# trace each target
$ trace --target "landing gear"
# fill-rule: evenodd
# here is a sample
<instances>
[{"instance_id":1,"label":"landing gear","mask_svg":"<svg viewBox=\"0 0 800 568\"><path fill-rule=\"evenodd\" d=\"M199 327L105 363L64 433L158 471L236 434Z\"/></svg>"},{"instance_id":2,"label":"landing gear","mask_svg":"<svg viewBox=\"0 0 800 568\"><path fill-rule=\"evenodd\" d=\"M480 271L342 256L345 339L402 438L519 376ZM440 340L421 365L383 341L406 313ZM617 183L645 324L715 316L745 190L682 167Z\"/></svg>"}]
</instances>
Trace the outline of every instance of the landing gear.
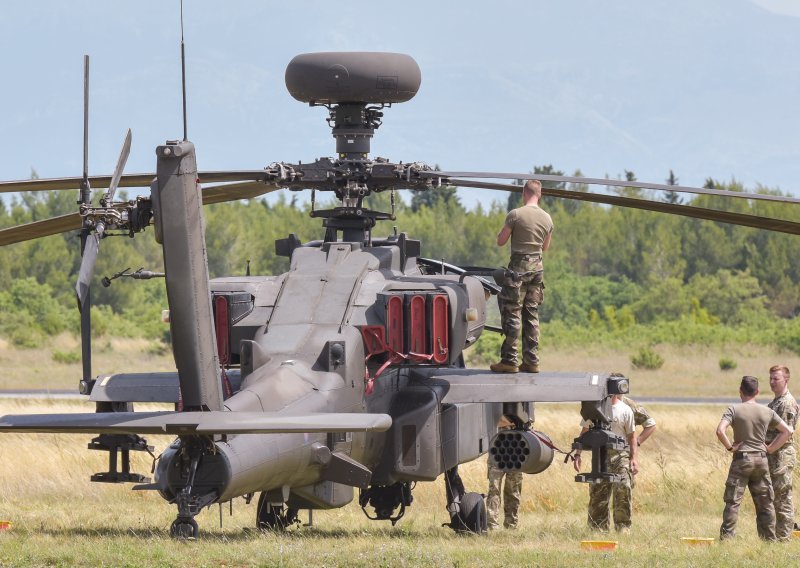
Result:
<instances>
[{"instance_id":1,"label":"landing gear","mask_svg":"<svg viewBox=\"0 0 800 568\"><path fill-rule=\"evenodd\" d=\"M459 506L459 511L452 517L450 526L456 533L467 533L480 535L487 534L488 528L487 513L483 496L478 493L471 492L465 494L461 499Z\"/></svg>"},{"instance_id":2,"label":"landing gear","mask_svg":"<svg viewBox=\"0 0 800 568\"><path fill-rule=\"evenodd\" d=\"M261 493L257 507L257 527L261 529L279 531L283 530L292 525L298 523L298 509L290 508L285 508L284 505L275 505L266 501L266 493Z\"/></svg>"},{"instance_id":3,"label":"landing gear","mask_svg":"<svg viewBox=\"0 0 800 568\"><path fill-rule=\"evenodd\" d=\"M173 500L178 508L178 514L170 529L170 534L173 538L196 539L199 534L198 525L194 518L202 509L215 501L219 495L215 490L200 494L192 493L198 468L205 451L205 442L201 439L188 439L183 441L181 459L178 463L181 470L181 478L186 480L185 485L178 491Z\"/></svg>"},{"instance_id":4,"label":"landing gear","mask_svg":"<svg viewBox=\"0 0 800 568\"><path fill-rule=\"evenodd\" d=\"M460 534L471 534L484 535L488 533L488 527L487 514L483 495L472 492L466 492L456 466L445 472L445 481L447 501L447 509L451 516L451 522L442 526L448 526Z\"/></svg>"},{"instance_id":5,"label":"landing gear","mask_svg":"<svg viewBox=\"0 0 800 568\"><path fill-rule=\"evenodd\" d=\"M197 539L199 534L199 527L197 522L192 518L186 518L178 517L172 524L170 528L170 537L175 538L193 540Z\"/></svg>"}]
</instances>

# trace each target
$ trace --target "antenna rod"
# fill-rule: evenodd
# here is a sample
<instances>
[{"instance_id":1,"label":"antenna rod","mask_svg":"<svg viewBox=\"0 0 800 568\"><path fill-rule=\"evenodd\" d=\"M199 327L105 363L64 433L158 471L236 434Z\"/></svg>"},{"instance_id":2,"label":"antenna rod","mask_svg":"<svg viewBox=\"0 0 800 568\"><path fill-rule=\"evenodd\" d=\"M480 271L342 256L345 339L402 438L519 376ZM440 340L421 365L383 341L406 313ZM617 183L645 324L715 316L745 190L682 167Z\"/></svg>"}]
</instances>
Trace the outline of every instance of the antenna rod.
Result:
<instances>
[{"instance_id":1,"label":"antenna rod","mask_svg":"<svg viewBox=\"0 0 800 568\"><path fill-rule=\"evenodd\" d=\"M83 138L83 180L81 184L80 191L79 204L89 204L91 197L90 193L91 191L88 181L88 119L89 97L89 54L84 55L84 81Z\"/></svg>"},{"instance_id":2,"label":"antenna rod","mask_svg":"<svg viewBox=\"0 0 800 568\"><path fill-rule=\"evenodd\" d=\"M183 113L183 121L184 131L183 140L188 141L187 128L187 116L186 93L186 78L185 53L183 23L183 0L181 0L181 54L182 76L182 91Z\"/></svg>"}]
</instances>

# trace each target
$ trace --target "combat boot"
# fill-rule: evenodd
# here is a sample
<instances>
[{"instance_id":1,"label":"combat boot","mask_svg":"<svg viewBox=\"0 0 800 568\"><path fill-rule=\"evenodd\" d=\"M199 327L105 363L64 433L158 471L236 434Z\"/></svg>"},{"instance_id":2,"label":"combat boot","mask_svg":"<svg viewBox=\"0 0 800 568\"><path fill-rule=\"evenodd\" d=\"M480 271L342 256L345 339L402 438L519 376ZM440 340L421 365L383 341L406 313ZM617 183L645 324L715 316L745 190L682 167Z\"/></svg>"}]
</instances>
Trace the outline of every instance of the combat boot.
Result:
<instances>
[{"instance_id":1,"label":"combat boot","mask_svg":"<svg viewBox=\"0 0 800 568\"><path fill-rule=\"evenodd\" d=\"M507 374L516 373L520 370L517 366L502 361L500 362L491 364L490 367L491 371L498 373L505 373Z\"/></svg>"},{"instance_id":2,"label":"combat boot","mask_svg":"<svg viewBox=\"0 0 800 568\"><path fill-rule=\"evenodd\" d=\"M538 363L523 363L519 368L519 372L534 373L539 373L539 368Z\"/></svg>"}]
</instances>

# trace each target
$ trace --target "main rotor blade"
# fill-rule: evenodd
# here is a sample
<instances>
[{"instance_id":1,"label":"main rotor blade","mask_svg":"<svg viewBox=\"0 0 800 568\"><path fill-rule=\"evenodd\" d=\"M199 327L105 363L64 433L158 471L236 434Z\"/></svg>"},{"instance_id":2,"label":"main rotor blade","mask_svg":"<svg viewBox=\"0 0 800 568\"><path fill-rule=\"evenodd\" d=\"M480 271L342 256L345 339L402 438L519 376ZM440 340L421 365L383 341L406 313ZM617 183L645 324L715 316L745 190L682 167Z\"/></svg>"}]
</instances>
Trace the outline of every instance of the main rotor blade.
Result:
<instances>
[{"instance_id":1,"label":"main rotor blade","mask_svg":"<svg viewBox=\"0 0 800 568\"><path fill-rule=\"evenodd\" d=\"M37 191L50 190L67 190L80 189L83 177L67 177L62 178L30 179L26 180L0 181L0 193ZM234 171L219 171L199 172L198 177L201 183L216 183L250 181L266 181L265 170L236 170ZM117 187L149 187L156 175L155 173L139 173L137 174L121 174ZM112 176L92 176L88 178L92 187L97 188L111 187Z\"/></svg>"},{"instance_id":2,"label":"main rotor blade","mask_svg":"<svg viewBox=\"0 0 800 568\"><path fill-rule=\"evenodd\" d=\"M420 173L421 177L463 178L517 179L521 180L536 179L543 181L559 182L616 187L642 188L681 193L688 193L760 200L793 203L800 203L800 198L757 193L753 193L713 189L622 180L614 180L603 178L594 178L537 174L529 173L525 174L511 173L481 172L451 172L433 171Z\"/></svg>"},{"instance_id":3,"label":"main rotor blade","mask_svg":"<svg viewBox=\"0 0 800 568\"><path fill-rule=\"evenodd\" d=\"M132 136L130 128L128 130L113 175L108 188L109 204L113 201L115 193L130 152Z\"/></svg>"},{"instance_id":4,"label":"main rotor blade","mask_svg":"<svg viewBox=\"0 0 800 568\"><path fill-rule=\"evenodd\" d=\"M0 246L3 246L29 240L61 233L73 230L77 230L81 228L82 222L81 216L76 212L25 224L0 230Z\"/></svg>"},{"instance_id":5,"label":"main rotor blade","mask_svg":"<svg viewBox=\"0 0 800 568\"><path fill-rule=\"evenodd\" d=\"M70 177L68 178L54 178L8 181L0 181L0 193L54 190L69 190L80 189L83 177ZM148 187L156 175L152 173L140 173L138 174L122 174L119 180L118 187ZM89 176L90 185L94 188L102 188L111 186L112 176Z\"/></svg>"},{"instance_id":6,"label":"main rotor blade","mask_svg":"<svg viewBox=\"0 0 800 568\"><path fill-rule=\"evenodd\" d=\"M239 183L206 187L202 189L202 199L204 205L254 198L264 194L272 192L280 188L278 185L251 181Z\"/></svg>"},{"instance_id":7,"label":"main rotor blade","mask_svg":"<svg viewBox=\"0 0 800 568\"><path fill-rule=\"evenodd\" d=\"M83 252L78 279L76 285L76 292L79 308L82 311L83 310L97 258L100 236L97 232L92 232L88 234Z\"/></svg>"},{"instance_id":8,"label":"main rotor blade","mask_svg":"<svg viewBox=\"0 0 800 568\"><path fill-rule=\"evenodd\" d=\"M652 201L620 196L563 190L543 189L542 194L549 196L605 204L652 211L708 220L792 234L800 235L800 223L785 220L746 214L702 208L684 205ZM467 187L487 189L497 189L520 193L523 187L517 185L471 181L467 180L450 179L449 183L461 187Z\"/></svg>"}]
</instances>

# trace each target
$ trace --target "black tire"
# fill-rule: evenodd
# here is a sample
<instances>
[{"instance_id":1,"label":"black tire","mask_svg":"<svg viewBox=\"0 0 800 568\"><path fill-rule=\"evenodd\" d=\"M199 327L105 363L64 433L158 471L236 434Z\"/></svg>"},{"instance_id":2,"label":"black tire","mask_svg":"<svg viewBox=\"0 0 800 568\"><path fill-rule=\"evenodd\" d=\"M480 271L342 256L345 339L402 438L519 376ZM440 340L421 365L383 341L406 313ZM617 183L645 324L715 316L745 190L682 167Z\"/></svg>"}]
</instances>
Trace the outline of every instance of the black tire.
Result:
<instances>
[{"instance_id":1,"label":"black tire","mask_svg":"<svg viewBox=\"0 0 800 568\"><path fill-rule=\"evenodd\" d=\"M299 509L291 508L287 508L285 515L286 526L289 526L293 524L299 524Z\"/></svg>"},{"instance_id":2,"label":"black tire","mask_svg":"<svg viewBox=\"0 0 800 568\"><path fill-rule=\"evenodd\" d=\"M265 493L262 492L259 498L257 509L257 525L258 529L281 531L296 521L298 509L287 509L282 505L270 505L266 500Z\"/></svg>"},{"instance_id":3,"label":"black tire","mask_svg":"<svg viewBox=\"0 0 800 568\"><path fill-rule=\"evenodd\" d=\"M461 498L460 505L460 510L453 522L458 526L453 527L456 532L483 535L487 534L488 530L487 514L484 500L482 494L472 492L466 494Z\"/></svg>"},{"instance_id":4,"label":"black tire","mask_svg":"<svg viewBox=\"0 0 800 568\"><path fill-rule=\"evenodd\" d=\"M197 539L199 535L199 527L197 522L193 519L176 519L172 524L170 530L170 536L173 538L191 540Z\"/></svg>"}]
</instances>

